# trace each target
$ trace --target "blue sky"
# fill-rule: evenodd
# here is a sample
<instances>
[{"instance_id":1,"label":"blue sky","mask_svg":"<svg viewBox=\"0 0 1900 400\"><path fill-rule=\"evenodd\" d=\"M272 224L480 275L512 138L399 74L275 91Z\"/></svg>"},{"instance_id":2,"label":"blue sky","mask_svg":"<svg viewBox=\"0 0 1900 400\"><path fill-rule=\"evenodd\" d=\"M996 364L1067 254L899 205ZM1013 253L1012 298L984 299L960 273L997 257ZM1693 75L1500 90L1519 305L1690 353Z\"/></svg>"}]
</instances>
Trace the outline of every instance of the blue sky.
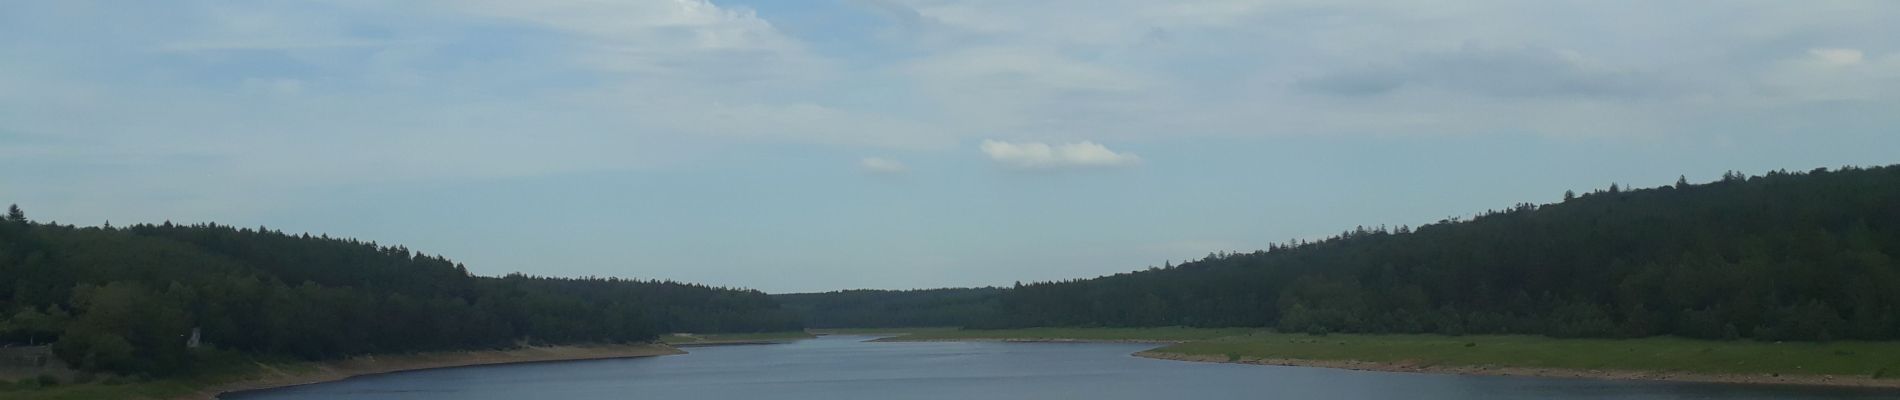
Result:
<instances>
[{"instance_id":1,"label":"blue sky","mask_svg":"<svg viewBox=\"0 0 1900 400\"><path fill-rule=\"evenodd\" d=\"M451 256L478 272L663 278L779 291L984 285L1093 276L1372 225L1414 225L1518 203L1556 201L1564 190L1711 180L1725 172L1900 163L1900 3L1885 1L1546 1L988 1L886 0L750 1L181 1L159 2L0 2L0 201L19 203L36 219L78 224L206 221L364 238Z\"/></svg>"}]
</instances>

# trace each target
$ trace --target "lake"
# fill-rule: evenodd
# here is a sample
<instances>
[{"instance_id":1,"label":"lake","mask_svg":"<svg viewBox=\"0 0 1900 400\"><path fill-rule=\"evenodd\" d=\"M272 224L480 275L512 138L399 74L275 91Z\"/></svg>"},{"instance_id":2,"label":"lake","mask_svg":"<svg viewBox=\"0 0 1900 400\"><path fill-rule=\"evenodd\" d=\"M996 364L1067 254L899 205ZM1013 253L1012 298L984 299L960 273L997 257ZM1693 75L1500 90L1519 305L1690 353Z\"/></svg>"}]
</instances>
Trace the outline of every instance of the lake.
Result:
<instances>
[{"instance_id":1,"label":"lake","mask_svg":"<svg viewBox=\"0 0 1900 400\"><path fill-rule=\"evenodd\" d=\"M417 371L359 377L336 382L227 395L230 400L371 399L519 399L552 400L642 399L1176 399L1851 399L1900 398L1894 391L1778 387L1712 384L1390 373L1309 368L1180 362L1132 357L1130 353L1155 346L1135 344L955 342L877 343L864 336L828 336L786 344L689 348L691 354L647 358L485 366Z\"/></svg>"}]
</instances>

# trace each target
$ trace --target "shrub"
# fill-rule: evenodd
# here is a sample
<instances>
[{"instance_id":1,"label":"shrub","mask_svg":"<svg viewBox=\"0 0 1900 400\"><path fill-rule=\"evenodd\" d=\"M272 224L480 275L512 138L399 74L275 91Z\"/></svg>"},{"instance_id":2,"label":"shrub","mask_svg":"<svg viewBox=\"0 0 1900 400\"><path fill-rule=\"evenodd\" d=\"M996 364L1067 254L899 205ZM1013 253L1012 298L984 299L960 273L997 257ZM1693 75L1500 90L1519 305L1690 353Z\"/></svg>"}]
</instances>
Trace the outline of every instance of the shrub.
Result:
<instances>
[{"instance_id":1,"label":"shrub","mask_svg":"<svg viewBox=\"0 0 1900 400\"><path fill-rule=\"evenodd\" d=\"M72 383L77 384L85 384L93 382L97 379L97 374L89 371L82 371L75 374L72 379Z\"/></svg>"}]
</instances>

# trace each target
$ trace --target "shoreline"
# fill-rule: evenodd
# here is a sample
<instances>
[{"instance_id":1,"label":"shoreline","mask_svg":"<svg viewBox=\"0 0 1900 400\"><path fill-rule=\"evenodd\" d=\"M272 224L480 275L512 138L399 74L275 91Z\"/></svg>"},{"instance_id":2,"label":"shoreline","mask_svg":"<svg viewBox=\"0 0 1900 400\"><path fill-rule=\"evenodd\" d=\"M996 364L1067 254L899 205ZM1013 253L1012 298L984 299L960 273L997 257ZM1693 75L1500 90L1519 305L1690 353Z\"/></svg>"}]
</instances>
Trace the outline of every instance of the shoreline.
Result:
<instances>
[{"instance_id":1,"label":"shoreline","mask_svg":"<svg viewBox=\"0 0 1900 400\"><path fill-rule=\"evenodd\" d=\"M508 350L434 353L360 358L289 366L303 371L284 371L277 365L259 364L259 376L205 387L193 393L171 397L175 400L217 400L228 394L331 382L353 377L422 370L491 365L646 357L686 354L682 347L777 344L785 341L761 340L743 340L671 345L663 344L533 347ZM1355 371L1480 376L1502 376L1579 379L1821 387L1856 389L1900 389L1900 379L1877 379L1865 376L1790 374L1722 374L1656 371L1579 369L1480 365L1435 365L1421 361L1385 362L1309 359L1240 357L1159 351L1157 347L1129 354L1135 357L1173 361L1338 369ZM1189 340L1038 338L939 338L905 339L905 334L872 339L865 342L952 342L1173 344L1193 342Z\"/></svg>"},{"instance_id":2,"label":"shoreline","mask_svg":"<svg viewBox=\"0 0 1900 400\"><path fill-rule=\"evenodd\" d=\"M1016 343L1107 343L1130 344L1157 344L1161 345L1185 343L1189 340L1134 339L1082 339L1060 338L939 338L907 339L902 335L867 340L867 342L993 342Z\"/></svg>"},{"instance_id":3,"label":"shoreline","mask_svg":"<svg viewBox=\"0 0 1900 400\"><path fill-rule=\"evenodd\" d=\"M1525 377L1706 383L1884 389L1900 388L1900 380L1852 376L1781 374L1716 374L1658 371L1605 370L1495 366L1459 366L1374 362L1350 360L1325 360L1241 357L1236 359L1214 355L1201 355L1145 350L1131 356L1153 359L1176 361L1338 369L1358 371L1452 375Z\"/></svg>"},{"instance_id":4,"label":"shoreline","mask_svg":"<svg viewBox=\"0 0 1900 400\"><path fill-rule=\"evenodd\" d=\"M784 344L817 337L815 335L802 331L743 334L707 334L677 333L661 336L659 343L671 346L676 348L751 345Z\"/></svg>"},{"instance_id":5,"label":"shoreline","mask_svg":"<svg viewBox=\"0 0 1900 400\"><path fill-rule=\"evenodd\" d=\"M1900 389L1900 379L1877 379L1865 376L1851 376L1792 374L1721 374L1657 371L1577 369L1533 367L1434 365L1422 362L1391 363L1366 361L1243 357L1233 359L1218 355L1201 355L1159 351L1158 347L1130 354L1135 357L1174 361L1337 369L1358 371L1480 376L1496 376L1698 383L1823 387L1857 389ZM1189 340L1097 339L1039 338L943 338L905 339L902 335L869 340L873 342L992 342L1015 343L1100 343L1173 344L1193 342Z\"/></svg>"},{"instance_id":6,"label":"shoreline","mask_svg":"<svg viewBox=\"0 0 1900 400\"><path fill-rule=\"evenodd\" d=\"M733 341L714 341L700 342L678 343L669 344L669 346L676 348L711 347L728 346L770 345L775 344L785 344L796 340L735 340Z\"/></svg>"},{"instance_id":7,"label":"shoreline","mask_svg":"<svg viewBox=\"0 0 1900 400\"><path fill-rule=\"evenodd\" d=\"M278 365L258 364L260 376L208 386L191 393L172 397L171 400L218 400L224 395L242 392L283 388L337 381L354 377L422 370L494 365L649 357L683 354L687 352L665 344L639 344L635 345L599 345L530 347L506 350L445 352L403 355L367 356L335 361L311 363L308 371L285 371ZM306 366L291 366L300 369Z\"/></svg>"}]
</instances>

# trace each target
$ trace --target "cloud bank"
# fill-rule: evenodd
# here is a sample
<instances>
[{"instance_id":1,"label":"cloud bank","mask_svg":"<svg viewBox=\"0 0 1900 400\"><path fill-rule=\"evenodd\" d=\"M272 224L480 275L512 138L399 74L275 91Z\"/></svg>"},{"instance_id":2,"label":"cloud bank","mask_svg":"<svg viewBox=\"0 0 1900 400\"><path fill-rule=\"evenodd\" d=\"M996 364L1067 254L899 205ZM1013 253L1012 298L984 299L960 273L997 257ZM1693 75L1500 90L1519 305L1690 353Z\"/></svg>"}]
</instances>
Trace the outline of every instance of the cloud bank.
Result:
<instances>
[{"instance_id":1,"label":"cloud bank","mask_svg":"<svg viewBox=\"0 0 1900 400\"><path fill-rule=\"evenodd\" d=\"M1066 169L1120 167L1138 164L1141 159L1133 154L1115 152L1100 144L1088 141L1053 145L1037 142L1023 142L1017 143L993 140L984 140L979 149L993 161L1006 167L1021 169Z\"/></svg>"},{"instance_id":2,"label":"cloud bank","mask_svg":"<svg viewBox=\"0 0 1900 400\"><path fill-rule=\"evenodd\" d=\"M860 167L867 172L882 174L899 174L908 172L908 167L899 161L877 157L863 158L860 162Z\"/></svg>"},{"instance_id":3,"label":"cloud bank","mask_svg":"<svg viewBox=\"0 0 1900 400\"><path fill-rule=\"evenodd\" d=\"M1867 132L1897 123L1891 113L1862 113L1843 119L1840 110L1900 110L1900 1L1846 0L1819 7L1799 2L1735 1L1701 4L1551 0L1529 8L1509 0L1421 1L861 0L804 4L750 0L591 1L553 0L223 2L192 0L166 3L17 2L0 11L0 131L22 140L0 140L0 153L19 163L0 172L12 185L51 183L45 203L131 202L157 209L230 210L213 195L179 188L228 187L237 193L396 182L513 178L713 162L737 147L825 145L849 154L951 155L984 138L1012 139L982 146L991 161L1020 170L1127 166L1139 159L1096 144L1307 135L1341 137L1487 135L1686 142Z\"/></svg>"}]
</instances>

